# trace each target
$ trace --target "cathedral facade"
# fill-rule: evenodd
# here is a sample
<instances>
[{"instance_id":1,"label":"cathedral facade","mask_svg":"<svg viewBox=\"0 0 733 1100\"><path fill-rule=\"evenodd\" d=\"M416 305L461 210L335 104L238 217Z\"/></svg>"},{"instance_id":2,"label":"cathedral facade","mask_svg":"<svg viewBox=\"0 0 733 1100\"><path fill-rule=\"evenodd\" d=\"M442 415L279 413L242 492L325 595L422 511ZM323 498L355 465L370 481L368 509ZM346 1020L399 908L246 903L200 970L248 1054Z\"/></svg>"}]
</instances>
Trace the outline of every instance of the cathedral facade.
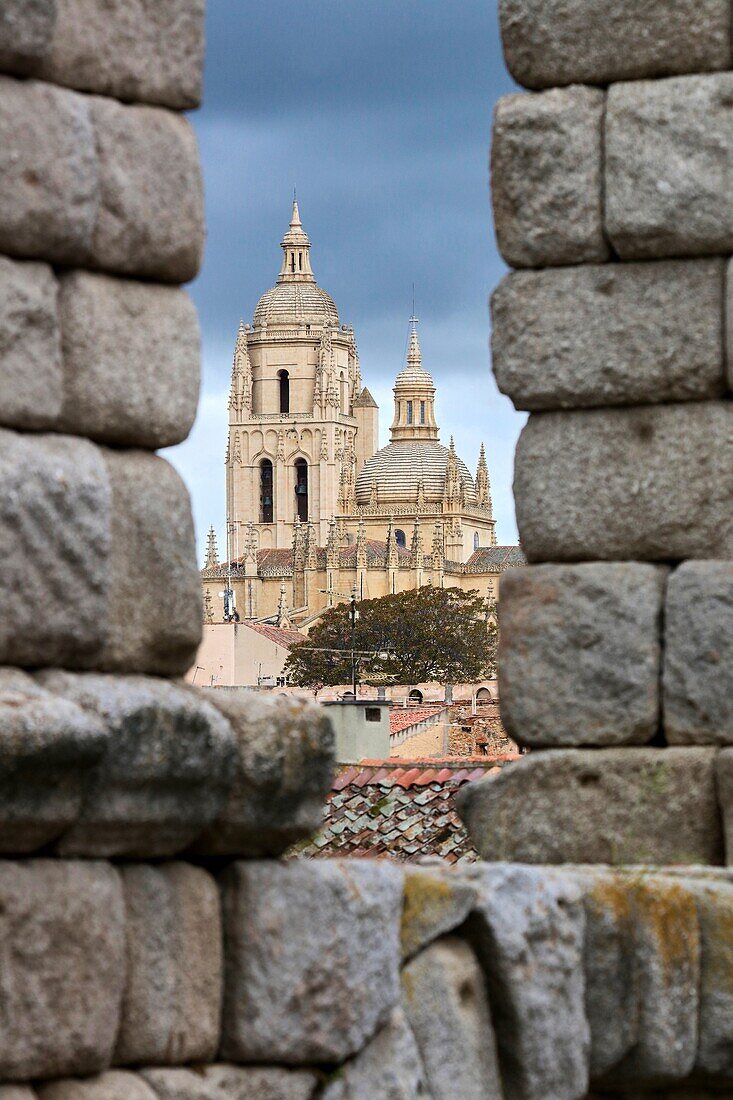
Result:
<instances>
[{"instance_id":1,"label":"cathedral facade","mask_svg":"<svg viewBox=\"0 0 733 1100\"><path fill-rule=\"evenodd\" d=\"M308 626L325 608L354 594L363 600L428 585L475 589L495 599L501 572L524 562L518 547L497 546L488 468L482 444L475 477L457 454L452 438L448 447L441 445L435 409L436 385L423 365L415 318L412 322L406 364L395 380L390 444L379 449L379 408L362 381L354 330L340 320L335 301L317 285L311 268L310 243L294 201L290 225L282 241L283 260L276 285L259 299L251 325L240 323L235 346L230 394L226 470L227 535L222 561L212 528L202 575L205 619L210 622L269 619L279 625Z\"/></svg>"}]
</instances>

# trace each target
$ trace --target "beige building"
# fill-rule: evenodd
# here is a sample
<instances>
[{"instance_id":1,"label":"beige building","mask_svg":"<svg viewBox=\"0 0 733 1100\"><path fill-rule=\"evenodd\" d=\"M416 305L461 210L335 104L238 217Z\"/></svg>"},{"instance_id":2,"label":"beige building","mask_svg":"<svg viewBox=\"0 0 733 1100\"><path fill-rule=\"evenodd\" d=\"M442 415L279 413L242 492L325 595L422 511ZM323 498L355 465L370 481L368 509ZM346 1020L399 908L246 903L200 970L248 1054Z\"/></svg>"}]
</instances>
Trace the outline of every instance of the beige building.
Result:
<instances>
[{"instance_id":1,"label":"beige building","mask_svg":"<svg viewBox=\"0 0 733 1100\"><path fill-rule=\"evenodd\" d=\"M422 363L416 320L412 319L406 365L395 380L390 444L379 449L379 408L362 381L353 328L341 323L335 301L317 285L311 268L310 243L294 201L290 225L282 241L283 259L277 282L258 302L251 325L240 324L236 340L230 396L227 453L227 545L221 562L212 529L202 576L206 622L214 624L236 617L239 621L271 618L279 627L306 626L325 608L355 593L359 599L374 598L426 585L463 587L496 598L501 572L524 562L518 547L497 545L486 456L482 445L474 478L457 453L452 438L448 447L439 443L434 381Z\"/></svg>"}]
</instances>

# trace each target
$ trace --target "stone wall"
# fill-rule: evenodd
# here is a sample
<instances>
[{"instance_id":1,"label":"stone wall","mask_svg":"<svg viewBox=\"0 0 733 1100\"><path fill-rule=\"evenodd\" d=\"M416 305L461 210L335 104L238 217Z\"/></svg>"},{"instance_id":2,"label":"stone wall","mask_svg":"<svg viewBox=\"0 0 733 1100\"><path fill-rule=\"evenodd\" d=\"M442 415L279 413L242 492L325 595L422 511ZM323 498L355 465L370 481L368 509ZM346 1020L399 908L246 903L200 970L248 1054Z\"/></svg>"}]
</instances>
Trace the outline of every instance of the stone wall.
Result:
<instances>
[{"instance_id":1,"label":"stone wall","mask_svg":"<svg viewBox=\"0 0 733 1100\"><path fill-rule=\"evenodd\" d=\"M501 594L500 693L502 716L510 737L534 751L495 781L466 792L463 810L473 838L484 857L542 863L733 863L733 428L729 255L733 250L733 207L729 183L733 169L731 7L727 0L634 3L627 0L501 0L501 27L511 73L534 92L502 98L495 113L492 164L496 233L503 256L513 268L493 294L493 365L499 386L529 417L515 455L515 496L521 543L531 565L506 577Z\"/></svg>"},{"instance_id":2,"label":"stone wall","mask_svg":"<svg viewBox=\"0 0 733 1100\"><path fill-rule=\"evenodd\" d=\"M731 946L733 873L723 868L537 867L487 862L464 872L375 861L280 858L318 828L333 768L333 734L318 706L290 698L200 692L179 680L196 651L201 617L189 500L173 469L153 451L187 435L197 400L196 316L181 286L198 270L203 232L198 157L183 111L198 103L201 81L203 0L1 0L0 9L0 569L0 1100L577 1100L613 1096L698 1100L733 1085ZM722 261L678 256L726 252L726 91L708 87L730 65L727 2L658 3L504 0L501 13L508 56L530 83L600 80L664 77L628 102L636 83L618 86L618 127L610 139L612 88L574 87L502 104L495 153L500 234L510 259L577 266L533 273L560 292L559 279L601 271L561 321L595 333L612 366L563 369L562 401L533 417L519 455L520 522L534 565L505 586L505 719L514 737L540 750L464 796L466 817L484 854L568 862L593 846L603 860L722 862L729 785L730 574L725 561L678 564L682 547L725 548L729 402L724 401L725 340L709 304L726 301ZM497 359L534 346L554 314L544 304L511 340L500 328L517 322L513 286L497 295ZM561 511L523 512L533 477L573 499L574 542L552 524ZM656 166L668 141L670 165L640 214L646 145ZM665 319L638 336L632 371L625 358L641 300ZM614 410L562 411L575 391L611 395ZM661 396L641 410L621 408L622 379L634 402L656 376ZM641 282L618 290L619 312L607 307L617 279L639 269ZM601 187L615 143L622 189ZM625 517L616 507L627 466L635 477ZM671 260L647 262L647 249L670 249ZM546 683L556 692L553 724L548 723ZM513 773L522 778L521 799L507 797ZM713 75L671 77L692 65Z\"/></svg>"}]
</instances>

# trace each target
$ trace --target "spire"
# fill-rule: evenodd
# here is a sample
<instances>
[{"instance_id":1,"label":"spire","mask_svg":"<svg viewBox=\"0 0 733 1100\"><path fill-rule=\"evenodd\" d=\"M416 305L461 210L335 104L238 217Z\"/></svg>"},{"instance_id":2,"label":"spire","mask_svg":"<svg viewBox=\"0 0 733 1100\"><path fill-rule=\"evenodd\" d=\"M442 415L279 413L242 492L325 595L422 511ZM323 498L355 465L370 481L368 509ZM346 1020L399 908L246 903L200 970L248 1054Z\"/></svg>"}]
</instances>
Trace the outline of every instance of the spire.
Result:
<instances>
[{"instance_id":1,"label":"spire","mask_svg":"<svg viewBox=\"0 0 733 1100\"><path fill-rule=\"evenodd\" d=\"M413 315L410 319L410 332L406 366L397 376L394 387L395 413L391 429L391 442L408 439L438 440L438 429L434 412L435 388L431 375L423 368L421 352L417 331L418 319Z\"/></svg>"},{"instance_id":2,"label":"spire","mask_svg":"<svg viewBox=\"0 0 733 1100\"><path fill-rule=\"evenodd\" d=\"M207 539L206 555L204 568L215 568L220 564L219 559L217 542L215 530L212 524L209 529Z\"/></svg>"},{"instance_id":3,"label":"spire","mask_svg":"<svg viewBox=\"0 0 733 1100\"><path fill-rule=\"evenodd\" d=\"M315 282L311 268L309 252L310 248L310 241L302 225L297 199L294 197L290 225L281 242L283 250L283 262L277 282Z\"/></svg>"},{"instance_id":4,"label":"spire","mask_svg":"<svg viewBox=\"0 0 733 1100\"><path fill-rule=\"evenodd\" d=\"M410 554L410 563L413 568L421 569L424 565L424 557L422 537L419 522L416 516L413 530Z\"/></svg>"},{"instance_id":5,"label":"spire","mask_svg":"<svg viewBox=\"0 0 733 1100\"><path fill-rule=\"evenodd\" d=\"M386 545L386 565L388 569L397 568L399 564L399 553L394 533L393 525L394 521L393 516L390 514Z\"/></svg>"},{"instance_id":6,"label":"spire","mask_svg":"<svg viewBox=\"0 0 733 1100\"><path fill-rule=\"evenodd\" d=\"M356 562L357 566L366 566L367 562L367 549L366 530L363 518L359 518L356 539Z\"/></svg>"},{"instance_id":7,"label":"spire","mask_svg":"<svg viewBox=\"0 0 733 1100\"><path fill-rule=\"evenodd\" d=\"M439 518L435 524L432 543L432 556L433 568L438 570L443 568L445 558L443 526Z\"/></svg>"},{"instance_id":8,"label":"spire","mask_svg":"<svg viewBox=\"0 0 733 1100\"><path fill-rule=\"evenodd\" d=\"M235 346L232 370L230 392L228 405L231 415L230 420L235 420L243 416L245 412L249 413L251 409L252 375L248 347L247 333L243 320L240 320Z\"/></svg>"},{"instance_id":9,"label":"spire","mask_svg":"<svg viewBox=\"0 0 733 1100\"><path fill-rule=\"evenodd\" d=\"M477 502L479 507L491 513L492 509L492 502L488 469L485 452L484 444L481 443L479 460L477 468L476 482Z\"/></svg>"},{"instance_id":10,"label":"spire","mask_svg":"<svg viewBox=\"0 0 733 1100\"><path fill-rule=\"evenodd\" d=\"M286 590L286 586L284 582L280 585L280 591L278 603L276 626L282 629L290 629L292 625L289 616L289 611L287 603Z\"/></svg>"},{"instance_id":11,"label":"spire","mask_svg":"<svg viewBox=\"0 0 733 1100\"><path fill-rule=\"evenodd\" d=\"M326 562L327 568L336 568L339 563L339 545L337 525L335 517L332 515L329 521L329 527L326 544Z\"/></svg>"}]
</instances>

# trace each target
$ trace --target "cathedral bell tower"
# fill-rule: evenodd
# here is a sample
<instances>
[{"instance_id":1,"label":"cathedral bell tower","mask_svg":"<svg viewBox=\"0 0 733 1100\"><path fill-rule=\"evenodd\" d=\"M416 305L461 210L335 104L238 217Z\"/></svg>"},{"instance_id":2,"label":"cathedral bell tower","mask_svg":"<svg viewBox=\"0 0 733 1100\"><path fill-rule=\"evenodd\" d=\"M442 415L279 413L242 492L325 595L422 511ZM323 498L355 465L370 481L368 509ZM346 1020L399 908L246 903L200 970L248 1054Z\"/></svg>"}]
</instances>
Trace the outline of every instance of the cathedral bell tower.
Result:
<instances>
[{"instance_id":1,"label":"cathedral bell tower","mask_svg":"<svg viewBox=\"0 0 733 1100\"><path fill-rule=\"evenodd\" d=\"M226 460L228 557L240 557L243 527L253 522L259 550L292 548L297 526L309 527L318 546L326 546L330 517L339 512L339 502L351 495L358 467L377 447L375 417L370 403L356 402L362 393L358 356L352 327L341 324L334 300L317 284L311 266L309 238L302 225L298 205L294 199L290 224L281 242L282 262L276 284L260 298L251 324L241 323L236 339L229 404L229 428ZM374 443L361 439L357 449L356 438L363 420Z\"/></svg>"}]
</instances>

